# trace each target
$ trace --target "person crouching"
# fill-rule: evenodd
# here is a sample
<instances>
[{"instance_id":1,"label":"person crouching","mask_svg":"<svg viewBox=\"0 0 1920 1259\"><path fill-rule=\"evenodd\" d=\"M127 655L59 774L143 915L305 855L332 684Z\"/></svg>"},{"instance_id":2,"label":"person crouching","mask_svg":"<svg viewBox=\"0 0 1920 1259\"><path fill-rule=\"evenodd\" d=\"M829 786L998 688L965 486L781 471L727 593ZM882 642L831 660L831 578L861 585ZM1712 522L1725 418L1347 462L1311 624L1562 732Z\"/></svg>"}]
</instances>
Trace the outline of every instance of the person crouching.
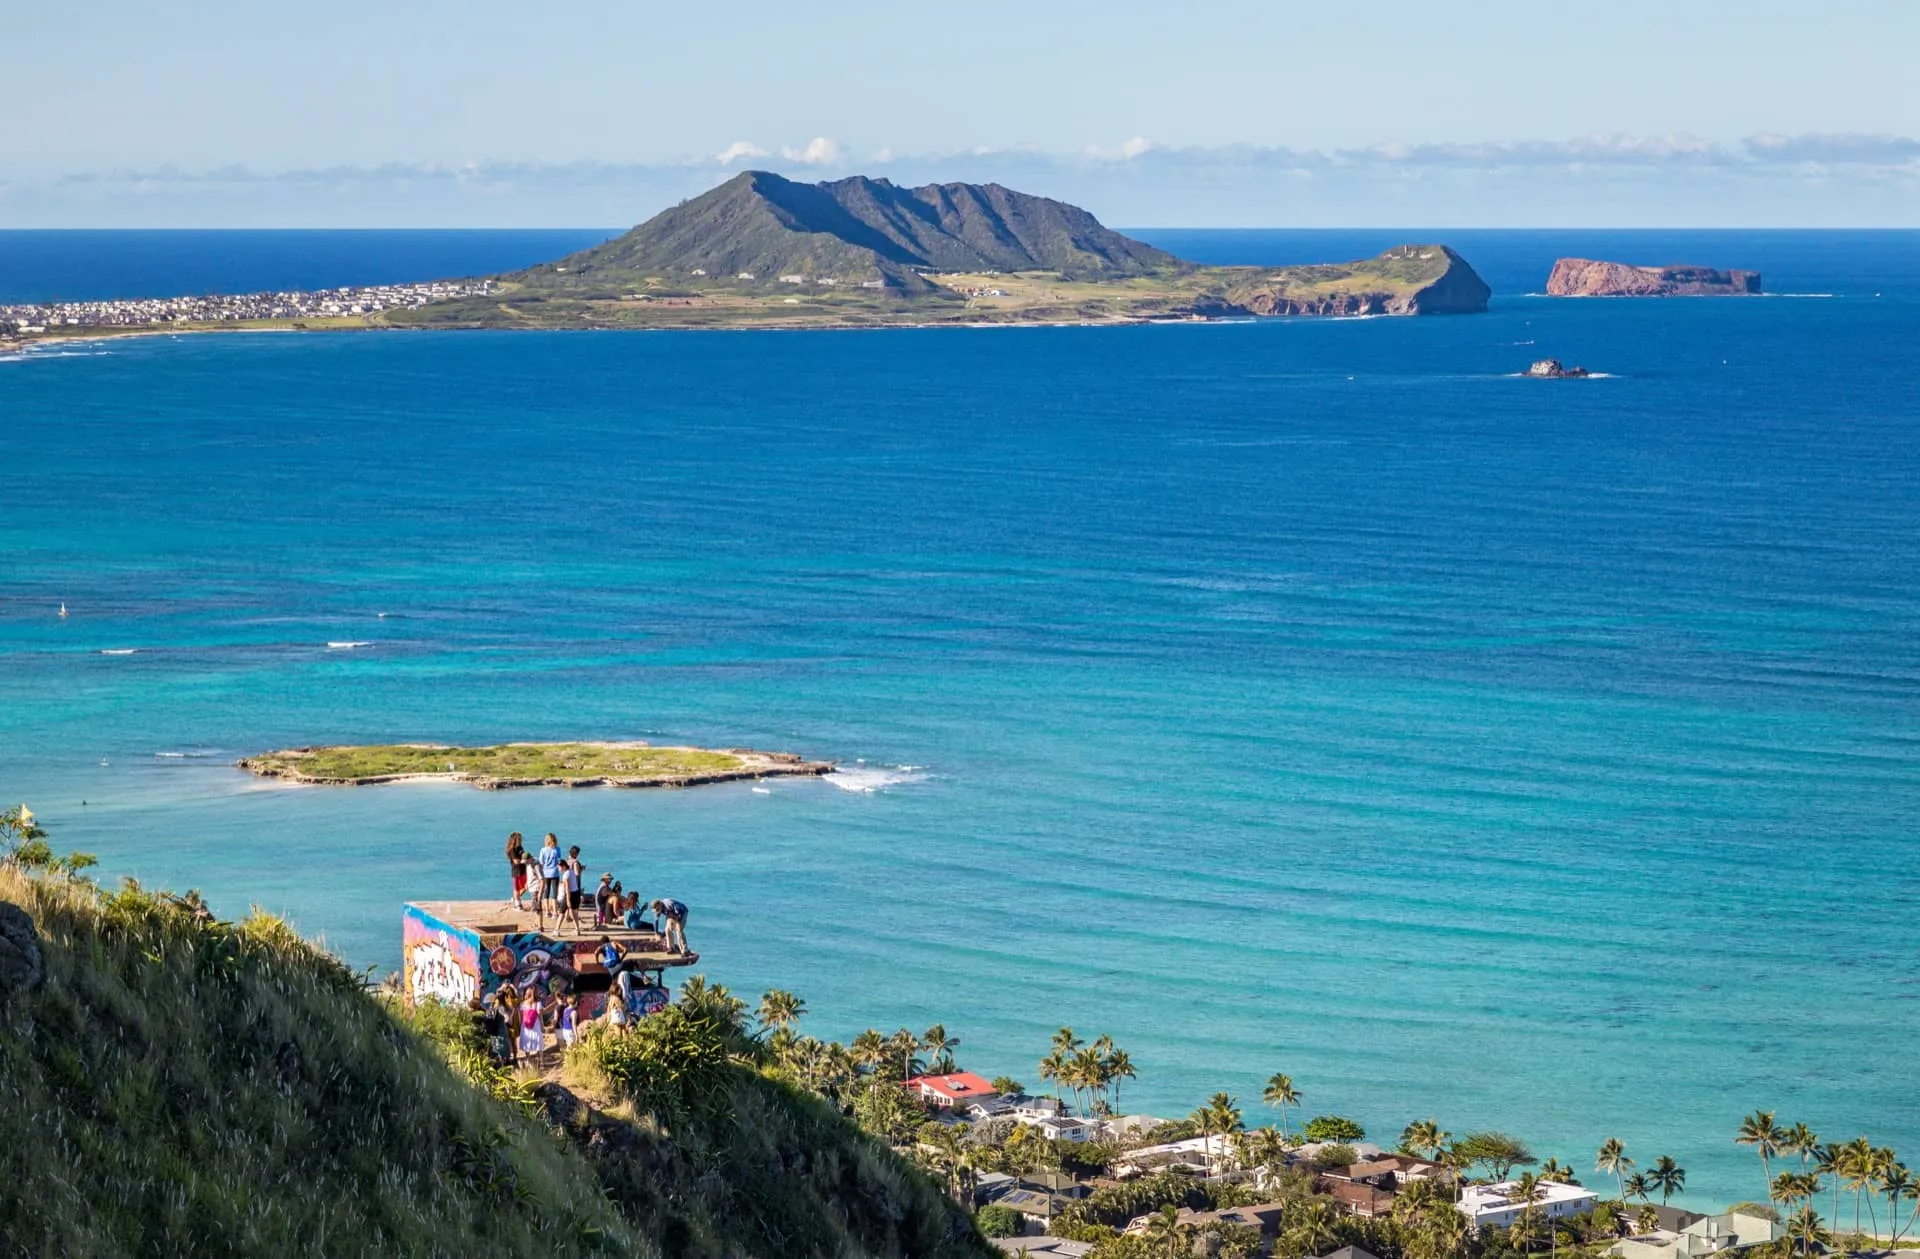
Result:
<instances>
[{"instance_id":1,"label":"person crouching","mask_svg":"<svg viewBox=\"0 0 1920 1259\"><path fill-rule=\"evenodd\" d=\"M662 898L653 901L651 907L655 920L655 928L664 934L666 947L671 951L685 953L689 951L686 934L688 907L674 898Z\"/></svg>"}]
</instances>

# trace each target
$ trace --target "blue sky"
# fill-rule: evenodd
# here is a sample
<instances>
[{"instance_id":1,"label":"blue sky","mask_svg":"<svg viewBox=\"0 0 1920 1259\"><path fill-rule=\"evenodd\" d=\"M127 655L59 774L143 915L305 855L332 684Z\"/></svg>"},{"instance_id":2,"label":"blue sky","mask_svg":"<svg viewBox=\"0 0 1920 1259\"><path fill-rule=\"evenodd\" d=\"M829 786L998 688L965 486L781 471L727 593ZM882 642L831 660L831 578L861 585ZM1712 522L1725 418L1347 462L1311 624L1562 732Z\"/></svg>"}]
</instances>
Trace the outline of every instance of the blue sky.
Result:
<instances>
[{"instance_id":1,"label":"blue sky","mask_svg":"<svg viewBox=\"0 0 1920 1259\"><path fill-rule=\"evenodd\" d=\"M0 67L14 123L0 129L0 226L610 224L628 223L751 164L821 178L862 171L901 179L990 178L1083 201L1113 223L1217 225L1432 224L1920 225L1920 94L1911 80L1920 6L1905 1L1415 5L998 0L939 6L867 2L690 4L415 0L376 7L223 0L36 4L6 0Z\"/></svg>"}]
</instances>

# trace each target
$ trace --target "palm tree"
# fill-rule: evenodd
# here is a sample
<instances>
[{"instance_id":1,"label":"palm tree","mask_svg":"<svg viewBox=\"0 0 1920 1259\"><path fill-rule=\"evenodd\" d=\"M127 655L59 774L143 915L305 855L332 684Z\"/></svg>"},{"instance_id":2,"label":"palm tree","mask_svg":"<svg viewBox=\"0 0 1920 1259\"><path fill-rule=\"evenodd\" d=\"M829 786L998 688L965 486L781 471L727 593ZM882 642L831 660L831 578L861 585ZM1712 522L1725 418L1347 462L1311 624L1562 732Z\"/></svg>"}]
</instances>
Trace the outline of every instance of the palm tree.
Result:
<instances>
[{"instance_id":1,"label":"palm tree","mask_svg":"<svg viewBox=\"0 0 1920 1259\"><path fill-rule=\"evenodd\" d=\"M949 1193L963 1206L967 1204L967 1197L961 1192L971 1168L969 1157L970 1149L954 1125L928 1123L919 1136L921 1141L933 1150L935 1169L941 1172L946 1182Z\"/></svg>"},{"instance_id":2,"label":"palm tree","mask_svg":"<svg viewBox=\"0 0 1920 1259\"><path fill-rule=\"evenodd\" d=\"M948 1035L943 1024L936 1023L925 1032L920 1041L920 1046L932 1056L928 1070L939 1075L952 1072L955 1066L953 1052L960 1044L959 1038Z\"/></svg>"},{"instance_id":3,"label":"palm tree","mask_svg":"<svg viewBox=\"0 0 1920 1259\"><path fill-rule=\"evenodd\" d=\"M1137 1078L1137 1073L1131 1062L1130 1057L1124 1049L1114 1047L1107 1053L1104 1060L1105 1070L1112 1092L1112 1109L1115 1114L1121 1113L1119 1104L1120 1082L1124 1079L1129 1080Z\"/></svg>"},{"instance_id":4,"label":"palm tree","mask_svg":"<svg viewBox=\"0 0 1920 1259\"><path fill-rule=\"evenodd\" d=\"M1169 1259L1182 1259L1183 1255L1191 1255L1194 1227L1181 1221L1179 1208L1168 1203L1155 1215L1147 1231L1148 1239Z\"/></svg>"},{"instance_id":5,"label":"palm tree","mask_svg":"<svg viewBox=\"0 0 1920 1259\"><path fill-rule=\"evenodd\" d=\"M1520 1214L1509 1227L1508 1236L1516 1241L1516 1247L1524 1253L1527 1249L1526 1240L1532 1237L1538 1221L1538 1203L1545 1193L1542 1178L1529 1170L1516 1176L1511 1184L1509 1199L1522 1205Z\"/></svg>"},{"instance_id":6,"label":"palm tree","mask_svg":"<svg viewBox=\"0 0 1920 1259\"><path fill-rule=\"evenodd\" d=\"M1282 1134L1288 1136L1286 1113L1288 1107L1298 1107L1301 1098L1288 1074L1275 1072L1267 1081L1262 1094L1263 1102L1278 1109Z\"/></svg>"},{"instance_id":7,"label":"palm tree","mask_svg":"<svg viewBox=\"0 0 1920 1259\"><path fill-rule=\"evenodd\" d=\"M1920 1181L1901 1163L1893 1162L1882 1170L1878 1182L1879 1190L1887 1195L1889 1204L1889 1226L1891 1233L1890 1246L1897 1246L1901 1237L1912 1224L1916 1214L1920 1214L1920 1207L1909 1213L1907 1224L1900 1223L1900 1204L1902 1200L1920 1202Z\"/></svg>"},{"instance_id":8,"label":"palm tree","mask_svg":"<svg viewBox=\"0 0 1920 1259\"><path fill-rule=\"evenodd\" d=\"M1222 1091L1211 1096L1205 1108L1209 1113L1213 1132L1223 1135L1239 1131L1243 1125L1242 1114L1235 1099Z\"/></svg>"},{"instance_id":9,"label":"palm tree","mask_svg":"<svg viewBox=\"0 0 1920 1259\"><path fill-rule=\"evenodd\" d=\"M1817 1251L1824 1251L1832 1242L1832 1236L1823 1225L1821 1218L1809 1204L1800 1208L1787 1222L1787 1236L1803 1257L1810 1257Z\"/></svg>"},{"instance_id":10,"label":"palm tree","mask_svg":"<svg viewBox=\"0 0 1920 1259\"><path fill-rule=\"evenodd\" d=\"M1539 1179L1543 1181L1573 1185L1578 1185L1571 1168L1561 1163L1556 1158L1549 1158L1541 1168Z\"/></svg>"},{"instance_id":11,"label":"palm tree","mask_svg":"<svg viewBox=\"0 0 1920 1259\"><path fill-rule=\"evenodd\" d=\"M765 993L761 999L756 1014L757 1021L765 1028L776 1030L792 1030L806 1011L805 1001L789 990L774 989Z\"/></svg>"},{"instance_id":12,"label":"palm tree","mask_svg":"<svg viewBox=\"0 0 1920 1259\"><path fill-rule=\"evenodd\" d=\"M1053 1083L1053 1095L1056 1101L1059 1099L1059 1089L1068 1061L1065 1054L1060 1049L1055 1049L1039 1062L1038 1068L1041 1081Z\"/></svg>"},{"instance_id":13,"label":"palm tree","mask_svg":"<svg viewBox=\"0 0 1920 1259\"><path fill-rule=\"evenodd\" d=\"M1801 1172L1781 1172L1773 1178L1771 1200L1790 1206L1810 1199L1819 1190L1819 1178L1811 1173Z\"/></svg>"},{"instance_id":14,"label":"palm tree","mask_svg":"<svg viewBox=\"0 0 1920 1259\"><path fill-rule=\"evenodd\" d=\"M1247 1132L1243 1160L1246 1166L1265 1169L1271 1174L1286 1165L1286 1142L1284 1136L1273 1127L1264 1126Z\"/></svg>"},{"instance_id":15,"label":"palm tree","mask_svg":"<svg viewBox=\"0 0 1920 1259\"><path fill-rule=\"evenodd\" d=\"M1770 1193L1773 1184L1768 1160L1783 1149L1786 1131L1776 1123L1774 1111L1756 1111L1742 1121L1735 1143L1755 1147L1762 1165L1763 1177Z\"/></svg>"},{"instance_id":16,"label":"palm tree","mask_svg":"<svg viewBox=\"0 0 1920 1259\"><path fill-rule=\"evenodd\" d=\"M1644 1174L1636 1171L1628 1174L1622 1182L1622 1201L1638 1198L1644 1203L1649 1199L1651 1187L1648 1177Z\"/></svg>"},{"instance_id":17,"label":"palm tree","mask_svg":"<svg viewBox=\"0 0 1920 1259\"><path fill-rule=\"evenodd\" d=\"M1412 1154L1424 1154L1431 1159L1437 1159L1440 1150L1445 1146L1451 1135L1441 1130L1434 1119L1415 1120L1403 1130L1400 1140L1401 1148Z\"/></svg>"},{"instance_id":18,"label":"palm tree","mask_svg":"<svg viewBox=\"0 0 1920 1259\"><path fill-rule=\"evenodd\" d=\"M1854 1233L1857 1239L1861 1231L1862 1200L1866 1189L1872 1185L1875 1173L1874 1162L1874 1150L1867 1138L1863 1136L1842 1146L1836 1168L1840 1181L1855 1194L1856 1206Z\"/></svg>"},{"instance_id":19,"label":"palm tree","mask_svg":"<svg viewBox=\"0 0 1920 1259\"><path fill-rule=\"evenodd\" d=\"M1834 1199L1832 1218L1838 1221L1842 1183L1841 1167L1845 1160L1845 1147L1836 1143L1817 1144L1811 1155L1814 1166L1819 1174L1833 1177Z\"/></svg>"},{"instance_id":20,"label":"palm tree","mask_svg":"<svg viewBox=\"0 0 1920 1259\"><path fill-rule=\"evenodd\" d=\"M1636 1215L1636 1228L1643 1233L1651 1233L1660 1227L1660 1216L1658 1211L1649 1204L1645 1204Z\"/></svg>"},{"instance_id":21,"label":"palm tree","mask_svg":"<svg viewBox=\"0 0 1920 1259\"><path fill-rule=\"evenodd\" d=\"M1660 1189L1663 1196L1663 1205L1667 1204L1672 1193L1683 1190L1686 1182L1686 1172L1670 1156L1661 1155L1647 1175L1652 1185Z\"/></svg>"},{"instance_id":22,"label":"palm tree","mask_svg":"<svg viewBox=\"0 0 1920 1259\"><path fill-rule=\"evenodd\" d=\"M920 1038L908 1029L902 1028L886 1039L889 1052L889 1065L897 1062L902 1070L899 1079L903 1081L919 1074L923 1065L917 1057L917 1052L920 1047Z\"/></svg>"},{"instance_id":23,"label":"palm tree","mask_svg":"<svg viewBox=\"0 0 1920 1259\"><path fill-rule=\"evenodd\" d=\"M869 1074L871 1087L877 1089L880 1066L886 1061L888 1050L886 1039L876 1030L870 1028L863 1031L854 1039L849 1048L853 1063Z\"/></svg>"},{"instance_id":24,"label":"palm tree","mask_svg":"<svg viewBox=\"0 0 1920 1259\"><path fill-rule=\"evenodd\" d=\"M1615 1175L1621 1199L1625 1200L1627 1196L1624 1180L1625 1176L1634 1166L1634 1161L1625 1154L1623 1143L1618 1138L1610 1137L1599 1147L1596 1159L1596 1171Z\"/></svg>"},{"instance_id":25,"label":"palm tree","mask_svg":"<svg viewBox=\"0 0 1920 1259\"><path fill-rule=\"evenodd\" d=\"M1818 1148L1820 1143L1816 1134L1803 1122L1797 1122L1785 1130L1783 1137L1783 1148L1792 1152L1798 1156L1802 1171L1806 1169L1810 1157Z\"/></svg>"}]
</instances>

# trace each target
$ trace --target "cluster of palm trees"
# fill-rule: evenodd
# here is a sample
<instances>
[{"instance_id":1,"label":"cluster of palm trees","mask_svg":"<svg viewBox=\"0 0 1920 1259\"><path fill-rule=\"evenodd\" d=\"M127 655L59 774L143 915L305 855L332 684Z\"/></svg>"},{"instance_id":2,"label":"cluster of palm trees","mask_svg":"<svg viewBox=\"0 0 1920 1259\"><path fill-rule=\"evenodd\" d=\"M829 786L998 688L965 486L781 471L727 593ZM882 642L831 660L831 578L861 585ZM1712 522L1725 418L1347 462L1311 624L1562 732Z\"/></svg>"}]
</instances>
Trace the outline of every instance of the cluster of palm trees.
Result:
<instances>
[{"instance_id":1,"label":"cluster of palm trees","mask_svg":"<svg viewBox=\"0 0 1920 1259\"><path fill-rule=\"evenodd\" d=\"M1663 1206L1673 1194L1685 1188L1687 1172L1669 1155L1661 1155L1644 1171L1636 1170L1635 1160L1628 1156L1623 1143L1617 1138L1610 1137L1599 1147L1596 1157L1596 1170L1616 1177L1620 1200L1624 1203L1637 1199L1647 1203L1655 1190L1661 1194Z\"/></svg>"},{"instance_id":2,"label":"cluster of palm trees","mask_svg":"<svg viewBox=\"0 0 1920 1259\"><path fill-rule=\"evenodd\" d=\"M798 1023L807 1010L804 1000L788 990L774 989L763 995L755 1013L766 1048L774 1062L809 1090L834 1099L841 1099L859 1083L872 1090L889 1081L897 1083L924 1072L945 1073L954 1070L954 1052L961 1042L939 1023L918 1034L904 1028L887 1035L875 1029L864 1030L849 1043L826 1042L798 1033Z\"/></svg>"},{"instance_id":3,"label":"cluster of palm trees","mask_svg":"<svg viewBox=\"0 0 1920 1259\"><path fill-rule=\"evenodd\" d=\"M1102 1035L1089 1044L1076 1037L1072 1028L1063 1026L1053 1036L1050 1052L1039 1063L1040 1078L1055 1085L1055 1098L1062 1087L1072 1093L1076 1114L1118 1113L1120 1083L1124 1080L1138 1078L1127 1051L1116 1046L1110 1036Z\"/></svg>"},{"instance_id":4,"label":"cluster of palm trees","mask_svg":"<svg viewBox=\"0 0 1920 1259\"><path fill-rule=\"evenodd\" d=\"M1854 1243L1862 1238L1863 1213L1873 1235L1882 1236L1877 1207L1883 1197L1887 1206L1886 1243L1893 1247L1912 1230L1920 1211L1920 1182L1889 1147L1877 1147L1864 1135L1849 1142L1824 1143L1805 1123L1782 1125L1773 1111L1757 1111L1743 1119L1734 1143L1754 1148L1760 1160L1769 1201L1794 1209L1788 1221L1789 1236L1804 1253L1828 1242L1831 1235L1812 1204L1832 1179L1834 1220L1839 1219L1842 1192L1851 1192L1854 1200ZM1798 1167L1773 1173L1773 1161L1786 1155L1797 1159Z\"/></svg>"}]
</instances>

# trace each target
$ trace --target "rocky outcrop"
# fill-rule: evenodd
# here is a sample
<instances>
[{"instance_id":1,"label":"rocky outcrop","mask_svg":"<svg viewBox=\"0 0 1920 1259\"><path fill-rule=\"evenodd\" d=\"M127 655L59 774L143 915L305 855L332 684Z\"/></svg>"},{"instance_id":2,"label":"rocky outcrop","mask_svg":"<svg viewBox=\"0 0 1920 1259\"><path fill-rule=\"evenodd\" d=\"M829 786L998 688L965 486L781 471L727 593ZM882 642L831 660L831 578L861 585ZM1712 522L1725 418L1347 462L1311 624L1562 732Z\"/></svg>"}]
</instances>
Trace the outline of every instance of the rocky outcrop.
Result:
<instances>
[{"instance_id":1,"label":"rocky outcrop","mask_svg":"<svg viewBox=\"0 0 1920 1259\"><path fill-rule=\"evenodd\" d=\"M0 901L0 1000L14 992L28 992L38 988L45 979L44 960L33 920L25 911L13 903Z\"/></svg>"},{"instance_id":2,"label":"rocky outcrop","mask_svg":"<svg viewBox=\"0 0 1920 1259\"><path fill-rule=\"evenodd\" d=\"M1214 315L1307 316L1417 315L1485 312L1491 290L1466 261L1449 247L1438 245L1397 246L1376 257L1344 264L1249 270L1251 275L1194 304L1195 313Z\"/></svg>"},{"instance_id":3,"label":"rocky outcrop","mask_svg":"<svg viewBox=\"0 0 1920 1259\"><path fill-rule=\"evenodd\" d=\"M1723 271L1701 266L1643 266L1576 258L1561 258L1555 263L1545 289L1550 296L1735 296L1762 293L1760 272L1739 270Z\"/></svg>"}]
</instances>

